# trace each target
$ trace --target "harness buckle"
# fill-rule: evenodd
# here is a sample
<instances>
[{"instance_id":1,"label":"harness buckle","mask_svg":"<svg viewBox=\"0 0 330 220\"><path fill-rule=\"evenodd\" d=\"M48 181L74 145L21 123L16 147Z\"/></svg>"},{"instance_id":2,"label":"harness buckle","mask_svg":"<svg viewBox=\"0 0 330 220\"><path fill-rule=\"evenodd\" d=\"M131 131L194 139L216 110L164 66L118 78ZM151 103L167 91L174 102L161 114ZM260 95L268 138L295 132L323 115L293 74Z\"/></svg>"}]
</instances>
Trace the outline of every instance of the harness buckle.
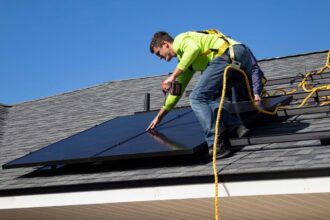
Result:
<instances>
[{"instance_id":1,"label":"harness buckle","mask_svg":"<svg viewBox=\"0 0 330 220\"><path fill-rule=\"evenodd\" d=\"M232 68L237 70L241 70L241 63L235 60L232 60L231 65Z\"/></svg>"}]
</instances>

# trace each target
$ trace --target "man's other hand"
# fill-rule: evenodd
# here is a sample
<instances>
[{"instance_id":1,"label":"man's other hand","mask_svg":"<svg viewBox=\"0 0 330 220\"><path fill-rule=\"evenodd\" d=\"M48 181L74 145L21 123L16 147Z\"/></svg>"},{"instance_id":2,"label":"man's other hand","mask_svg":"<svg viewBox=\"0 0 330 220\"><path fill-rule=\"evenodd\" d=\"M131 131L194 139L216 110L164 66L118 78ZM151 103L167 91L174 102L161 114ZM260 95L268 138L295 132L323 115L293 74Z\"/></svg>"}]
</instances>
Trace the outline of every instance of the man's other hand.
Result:
<instances>
[{"instance_id":1,"label":"man's other hand","mask_svg":"<svg viewBox=\"0 0 330 220\"><path fill-rule=\"evenodd\" d=\"M256 102L260 102L261 101L261 97L259 95L255 94L254 97L254 101Z\"/></svg>"}]
</instances>

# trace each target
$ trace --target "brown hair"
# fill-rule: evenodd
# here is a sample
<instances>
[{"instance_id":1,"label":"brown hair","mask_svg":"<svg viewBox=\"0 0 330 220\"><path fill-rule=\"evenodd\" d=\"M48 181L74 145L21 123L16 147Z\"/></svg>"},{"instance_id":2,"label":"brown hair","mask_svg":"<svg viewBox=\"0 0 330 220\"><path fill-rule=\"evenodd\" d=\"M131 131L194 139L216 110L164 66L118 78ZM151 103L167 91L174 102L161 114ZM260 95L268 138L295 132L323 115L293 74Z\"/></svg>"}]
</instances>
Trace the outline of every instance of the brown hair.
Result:
<instances>
[{"instance_id":1,"label":"brown hair","mask_svg":"<svg viewBox=\"0 0 330 220\"><path fill-rule=\"evenodd\" d=\"M158 47L162 46L163 41L167 41L171 43L173 42L173 39L167 32L161 31L157 32L156 32L153 37L150 44L150 51L153 55L153 52L154 54L153 47Z\"/></svg>"}]
</instances>

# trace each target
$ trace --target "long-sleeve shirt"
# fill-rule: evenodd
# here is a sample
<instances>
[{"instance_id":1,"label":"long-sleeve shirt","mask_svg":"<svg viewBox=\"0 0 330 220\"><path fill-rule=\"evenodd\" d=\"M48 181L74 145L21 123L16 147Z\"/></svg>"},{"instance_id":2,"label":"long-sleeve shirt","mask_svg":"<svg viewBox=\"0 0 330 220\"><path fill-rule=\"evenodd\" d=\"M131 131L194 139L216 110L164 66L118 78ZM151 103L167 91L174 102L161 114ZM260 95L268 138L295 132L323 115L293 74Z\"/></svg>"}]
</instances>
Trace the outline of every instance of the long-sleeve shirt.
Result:
<instances>
[{"instance_id":1,"label":"long-sleeve shirt","mask_svg":"<svg viewBox=\"0 0 330 220\"><path fill-rule=\"evenodd\" d=\"M207 66L208 62L212 60L217 54L216 52L208 53L207 55L203 54L210 49L218 50L225 42L223 39L216 35L211 34L207 34L195 32L186 32L180 34L176 36L173 42L173 49L177 56L179 62L177 68L183 71L177 80L182 86L182 94L186 88L192 77L195 71L203 71ZM182 96L175 96L170 94L167 98L164 104L163 108L169 111L175 106L181 97ZM241 44L229 38L227 38L231 45ZM259 80L258 78L252 77L252 79ZM255 87L253 84L253 88Z\"/></svg>"}]
</instances>

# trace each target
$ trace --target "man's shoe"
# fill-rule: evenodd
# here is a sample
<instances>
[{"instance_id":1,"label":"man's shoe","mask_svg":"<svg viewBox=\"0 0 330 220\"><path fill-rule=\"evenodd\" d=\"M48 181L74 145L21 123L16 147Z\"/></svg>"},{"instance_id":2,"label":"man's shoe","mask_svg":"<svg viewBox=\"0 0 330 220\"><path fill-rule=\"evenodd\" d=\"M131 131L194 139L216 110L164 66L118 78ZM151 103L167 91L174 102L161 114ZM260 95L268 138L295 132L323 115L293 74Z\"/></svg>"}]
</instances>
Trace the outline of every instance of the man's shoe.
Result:
<instances>
[{"instance_id":1,"label":"man's shoe","mask_svg":"<svg viewBox=\"0 0 330 220\"><path fill-rule=\"evenodd\" d=\"M231 154L229 138L226 136L218 139L218 142L216 148L216 158L220 159L223 158L227 157ZM209 149L208 153L210 157L213 157L213 147L212 145Z\"/></svg>"},{"instance_id":2,"label":"man's shoe","mask_svg":"<svg viewBox=\"0 0 330 220\"><path fill-rule=\"evenodd\" d=\"M251 131L247 128L242 124L232 129L230 133L231 133L231 137L236 137L241 138L245 136L248 136L250 132Z\"/></svg>"}]
</instances>

